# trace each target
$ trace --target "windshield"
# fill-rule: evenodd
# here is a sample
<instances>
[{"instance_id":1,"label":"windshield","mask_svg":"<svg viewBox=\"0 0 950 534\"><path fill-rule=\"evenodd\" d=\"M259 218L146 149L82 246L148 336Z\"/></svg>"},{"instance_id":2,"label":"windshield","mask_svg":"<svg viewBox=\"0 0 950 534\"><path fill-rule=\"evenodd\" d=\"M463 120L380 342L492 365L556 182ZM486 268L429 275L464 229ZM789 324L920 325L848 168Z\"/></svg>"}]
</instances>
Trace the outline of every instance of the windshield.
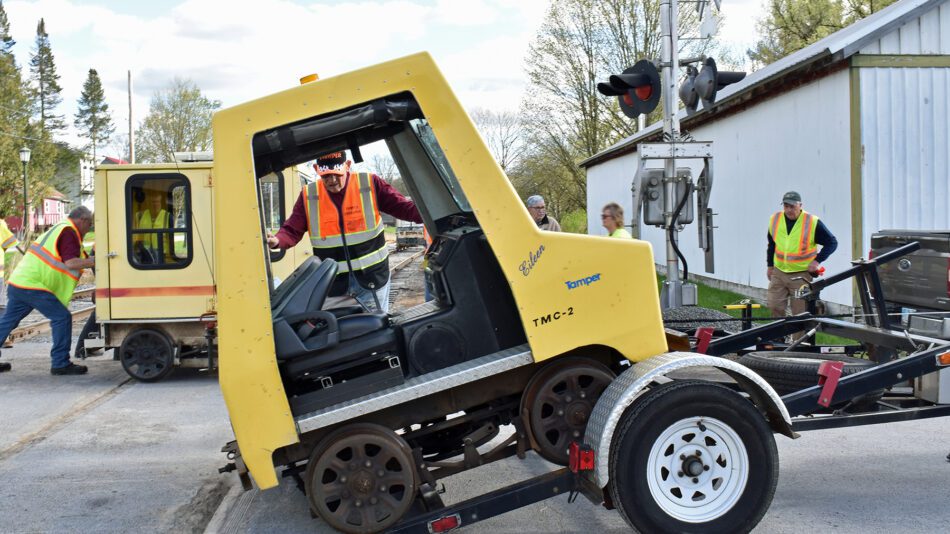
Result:
<instances>
[{"instance_id":1,"label":"windshield","mask_svg":"<svg viewBox=\"0 0 950 534\"><path fill-rule=\"evenodd\" d=\"M410 123L412 130L420 142L433 165L437 170L441 178L462 211L471 212L472 210L468 201L437 140L431 127L425 119L412 119Z\"/></svg>"}]
</instances>

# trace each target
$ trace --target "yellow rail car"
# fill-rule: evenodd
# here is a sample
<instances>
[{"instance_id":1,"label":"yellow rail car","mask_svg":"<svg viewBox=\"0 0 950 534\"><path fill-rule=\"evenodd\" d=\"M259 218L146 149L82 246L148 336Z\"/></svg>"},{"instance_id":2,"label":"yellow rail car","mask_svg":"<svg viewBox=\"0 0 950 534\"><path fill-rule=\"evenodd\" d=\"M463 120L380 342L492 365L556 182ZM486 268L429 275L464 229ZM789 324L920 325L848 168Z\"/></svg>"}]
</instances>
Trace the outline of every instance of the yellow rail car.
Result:
<instances>
[{"instance_id":1,"label":"yellow rail car","mask_svg":"<svg viewBox=\"0 0 950 534\"><path fill-rule=\"evenodd\" d=\"M246 487L272 488L278 484L277 467L302 482L312 512L340 531L366 533L398 528L415 501L430 511L441 507L436 480L532 450L553 463L567 465L571 444L588 443L593 449L593 493L608 494L632 524L644 531L742 531L755 525L770 502L778 464L770 427L791 432L778 395L754 373L734 362L690 353L669 352L661 317L651 246L648 242L540 231L431 58L423 53L310 83L218 112L214 115L216 255L221 260L216 271L221 386L236 439L224 449ZM262 180L272 172L345 149L358 163L361 154L382 149L393 158L432 239L426 263L434 300L393 315L326 306L325 300L338 269L337 263L309 258L275 290L273 267L265 243ZM662 440L691 436L699 445L676 456L705 492L700 504L684 489L651 498L640 491L659 470L626 471L627 459L654 444L637 434L657 428ZM748 398L715 384L669 383L667 372L697 366L723 367L750 394ZM445 531L473 518L443 517L419 531ZM664 446L655 445L667 474L674 468ZM486 448L505 425L512 435ZM634 417L639 430L627 432Z\"/></svg>"},{"instance_id":2,"label":"yellow rail car","mask_svg":"<svg viewBox=\"0 0 950 534\"><path fill-rule=\"evenodd\" d=\"M205 160L157 164L125 165L101 165L95 176L97 230L94 244L98 255L96 275L96 313L100 328L99 337L88 340L85 348L116 348L115 357L132 377L144 381L161 380L177 366L213 368L214 344L216 317L216 267L220 262L214 255L215 239L213 193L216 184L212 160L205 154L188 158ZM295 167L265 176L261 182L263 223L275 231L290 211L301 188L301 179ZM286 277L312 253L308 247L301 246L275 254L271 259L275 276Z\"/></svg>"}]
</instances>

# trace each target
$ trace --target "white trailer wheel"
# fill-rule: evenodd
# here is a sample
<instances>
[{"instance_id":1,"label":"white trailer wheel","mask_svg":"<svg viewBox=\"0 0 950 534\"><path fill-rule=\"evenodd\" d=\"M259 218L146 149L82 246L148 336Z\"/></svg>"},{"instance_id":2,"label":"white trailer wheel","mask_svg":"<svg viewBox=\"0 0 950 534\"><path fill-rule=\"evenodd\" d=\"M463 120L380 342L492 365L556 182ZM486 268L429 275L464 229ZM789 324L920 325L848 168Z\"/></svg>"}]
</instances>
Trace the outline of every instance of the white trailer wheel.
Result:
<instances>
[{"instance_id":1,"label":"white trailer wheel","mask_svg":"<svg viewBox=\"0 0 950 534\"><path fill-rule=\"evenodd\" d=\"M615 506L630 526L641 532L741 533L751 531L762 518L770 505L778 480L778 454L773 435L764 416L750 400L725 386L701 381L687 380L656 386L641 396L623 412L610 446L608 463L609 481L607 489Z\"/></svg>"},{"instance_id":2,"label":"white trailer wheel","mask_svg":"<svg viewBox=\"0 0 950 534\"><path fill-rule=\"evenodd\" d=\"M748 480L749 458L741 439L732 428L717 419L698 417L679 420L669 427L655 440L648 457L647 479L651 494L658 506L671 516L681 521L692 523L714 520L732 509L741 496Z\"/></svg>"}]
</instances>

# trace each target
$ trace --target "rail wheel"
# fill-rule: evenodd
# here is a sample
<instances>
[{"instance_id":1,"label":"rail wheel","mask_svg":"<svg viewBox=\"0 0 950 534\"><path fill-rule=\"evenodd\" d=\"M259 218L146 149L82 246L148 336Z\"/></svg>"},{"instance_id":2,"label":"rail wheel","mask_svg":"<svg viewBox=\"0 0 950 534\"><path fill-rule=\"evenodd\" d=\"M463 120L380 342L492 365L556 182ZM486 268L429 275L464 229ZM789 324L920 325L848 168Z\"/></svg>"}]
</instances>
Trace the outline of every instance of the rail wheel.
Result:
<instances>
[{"instance_id":1,"label":"rail wheel","mask_svg":"<svg viewBox=\"0 0 950 534\"><path fill-rule=\"evenodd\" d=\"M160 380L168 376L174 368L174 348L170 339L162 332L156 329L144 328L137 330L126 336L119 348L119 358L124 369L132 377L143 382L152 382Z\"/></svg>"},{"instance_id":2,"label":"rail wheel","mask_svg":"<svg viewBox=\"0 0 950 534\"><path fill-rule=\"evenodd\" d=\"M599 397L615 377L614 373L601 363L584 358L572 357L552 363L535 374L527 386L521 402L521 414L528 413L527 423L536 445L536 450L543 458L560 465L567 465L569 444L573 441L582 439L591 413Z\"/></svg>"},{"instance_id":3,"label":"rail wheel","mask_svg":"<svg viewBox=\"0 0 950 534\"><path fill-rule=\"evenodd\" d=\"M613 501L628 524L642 532L749 532L763 517L773 497L778 477L778 454L772 433L762 415L751 402L724 386L701 381L677 381L656 388L642 396L623 414L611 445L609 460L609 488Z\"/></svg>"},{"instance_id":4,"label":"rail wheel","mask_svg":"<svg viewBox=\"0 0 950 534\"><path fill-rule=\"evenodd\" d=\"M387 428L375 424L359 423L344 427L327 436L315 449L310 459L305 479L307 496L314 512L332 527L342 532L363 534L383 531L399 521L409 509L415 496L417 484L411 451L403 439Z\"/></svg>"}]
</instances>

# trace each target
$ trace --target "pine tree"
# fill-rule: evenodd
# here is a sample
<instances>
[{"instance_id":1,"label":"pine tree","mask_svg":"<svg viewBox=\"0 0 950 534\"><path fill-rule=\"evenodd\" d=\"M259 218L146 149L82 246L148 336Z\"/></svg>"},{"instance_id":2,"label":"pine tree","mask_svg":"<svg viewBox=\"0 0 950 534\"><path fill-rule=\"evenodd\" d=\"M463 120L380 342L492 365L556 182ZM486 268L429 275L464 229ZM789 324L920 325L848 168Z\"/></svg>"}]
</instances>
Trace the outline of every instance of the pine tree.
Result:
<instances>
[{"instance_id":1,"label":"pine tree","mask_svg":"<svg viewBox=\"0 0 950 534\"><path fill-rule=\"evenodd\" d=\"M48 35L45 28L45 21L41 18L37 26L36 43L30 63L32 78L34 85L36 104L40 126L45 130L54 133L63 131L66 127L63 116L55 114L55 109L62 101L60 94L62 89L58 82L60 77L57 73Z\"/></svg>"},{"instance_id":2,"label":"pine tree","mask_svg":"<svg viewBox=\"0 0 950 534\"><path fill-rule=\"evenodd\" d=\"M5 9L0 1L0 215L6 216L22 214L22 164L19 159L19 150L24 146L32 146L33 142L27 139L30 115L30 102L27 88L22 79L21 73L11 49L15 43L10 34L10 28Z\"/></svg>"},{"instance_id":3,"label":"pine tree","mask_svg":"<svg viewBox=\"0 0 950 534\"><path fill-rule=\"evenodd\" d=\"M105 101L104 93L99 75L95 69L89 69L88 76L83 86L82 93L78 102L78 108L75 118L74 125L84 133L90 142L86 148L91 149L93 161L97 161L97 146L108 140L115 130L108 107Z\"/></svg>"}]
</instances>

